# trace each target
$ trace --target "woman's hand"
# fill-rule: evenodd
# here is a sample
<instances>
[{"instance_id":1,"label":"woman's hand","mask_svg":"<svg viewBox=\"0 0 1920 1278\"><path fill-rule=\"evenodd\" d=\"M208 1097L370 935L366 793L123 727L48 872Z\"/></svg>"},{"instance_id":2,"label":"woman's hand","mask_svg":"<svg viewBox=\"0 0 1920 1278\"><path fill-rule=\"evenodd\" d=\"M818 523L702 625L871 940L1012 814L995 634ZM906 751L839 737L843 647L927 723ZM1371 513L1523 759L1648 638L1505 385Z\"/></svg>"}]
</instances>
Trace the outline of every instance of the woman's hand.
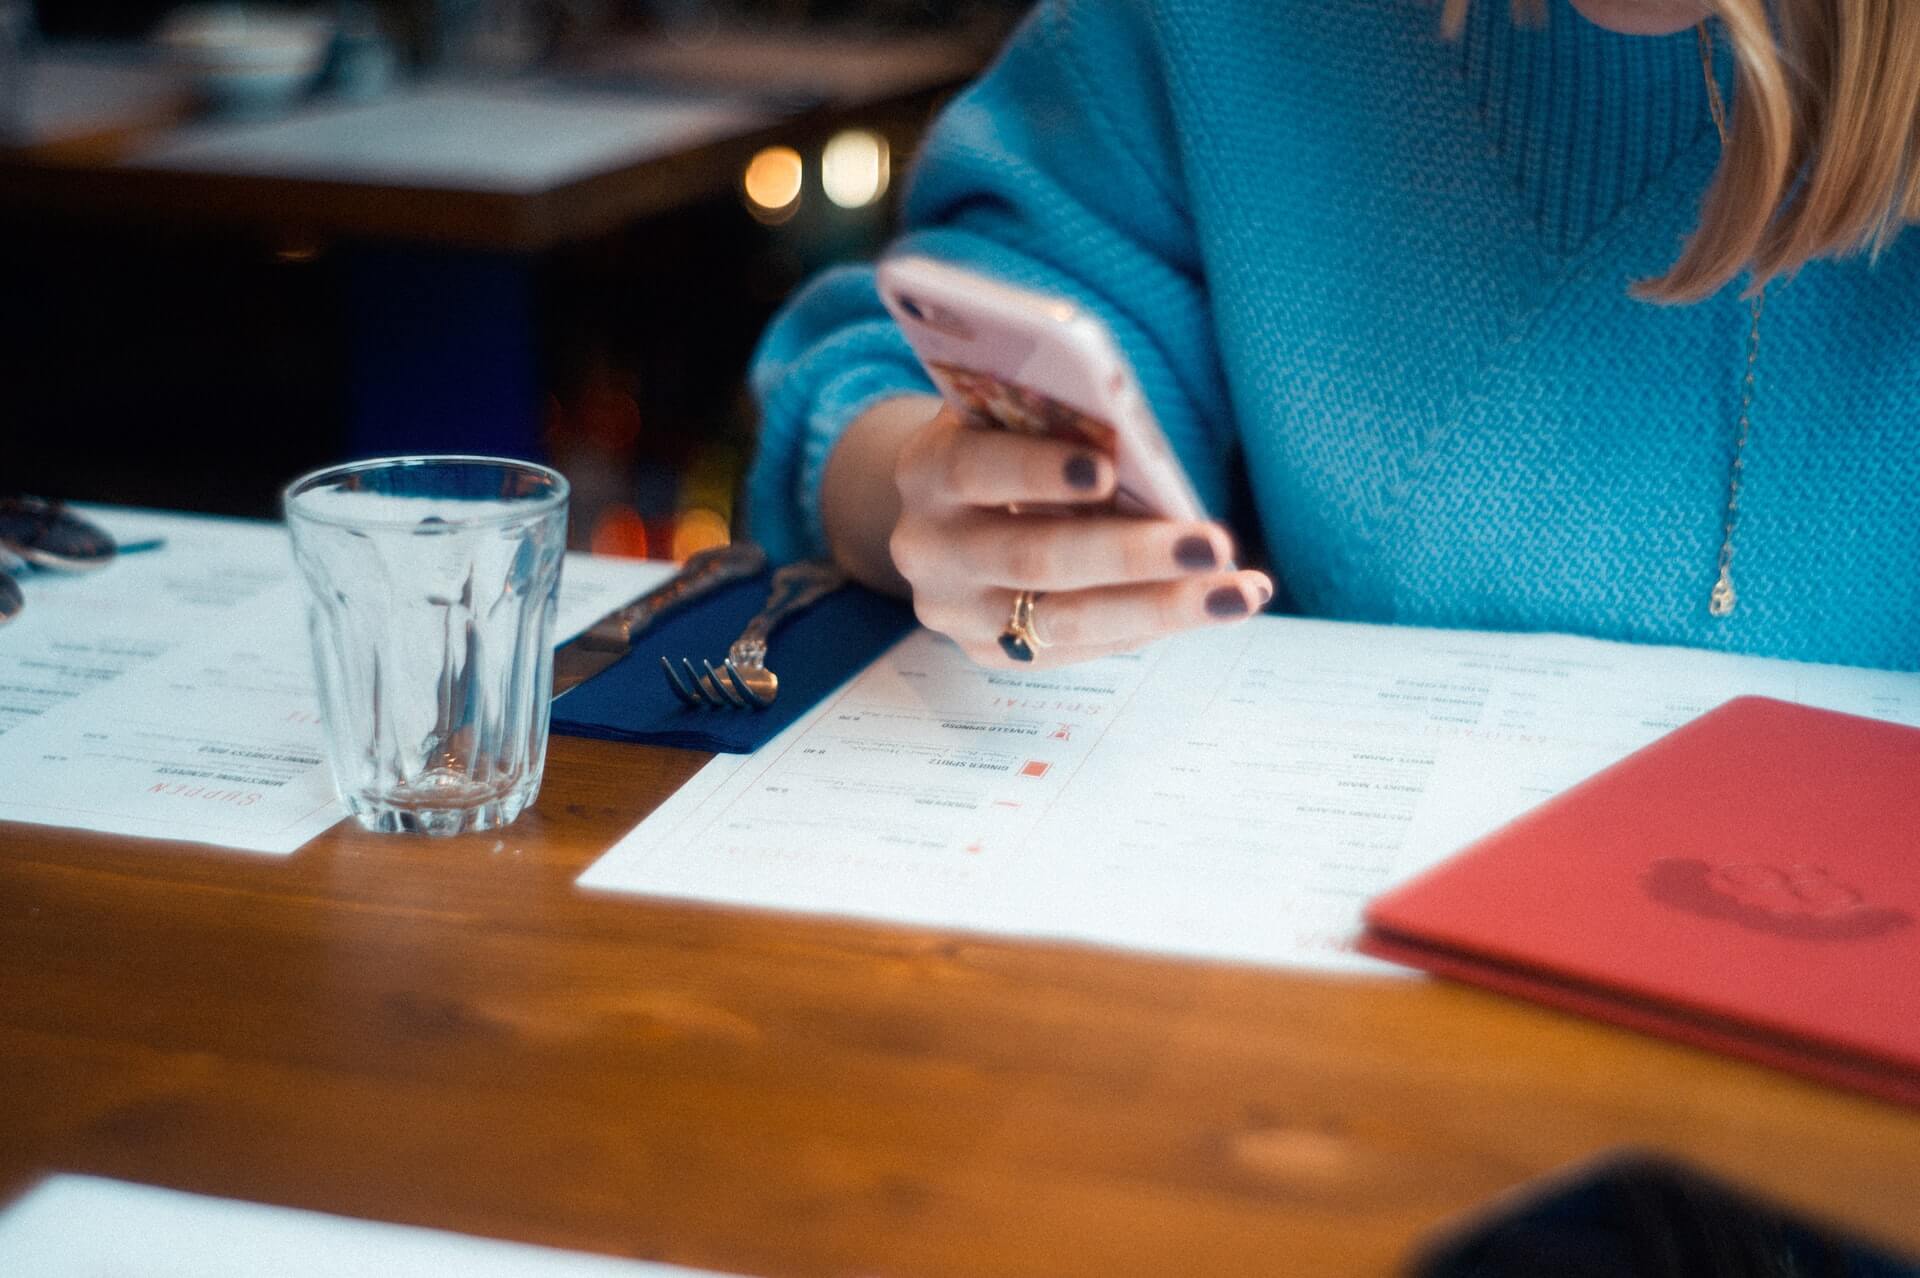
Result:
<instances>
[{"instance_id":1,"label":"woman's hand","mask_svg":"<svg viewBox=\"0 0 1920 1278\"><path fill-rule=\"evenodd\" d=\"M1219 524L1089 513L1050 513L1072 506L1099 507L1114 495L1113 465L1104 456L1060 442L969 426L945 406L915 428L894 428L893 477L900 503L886 543L893 567L909 587L921 623L954 639L976 662L993 666L1017 665L998 644L1020 589L1038 594L1032 625L1042 643L1035 665L1060 665L1133 649L1169 633L1245 620L1272 598L1272 584L1262 572L1228 569L1234 553L1230 536ZM828 488L830 533L836 521L831 467Z\"/></svg>"}]
</instances>

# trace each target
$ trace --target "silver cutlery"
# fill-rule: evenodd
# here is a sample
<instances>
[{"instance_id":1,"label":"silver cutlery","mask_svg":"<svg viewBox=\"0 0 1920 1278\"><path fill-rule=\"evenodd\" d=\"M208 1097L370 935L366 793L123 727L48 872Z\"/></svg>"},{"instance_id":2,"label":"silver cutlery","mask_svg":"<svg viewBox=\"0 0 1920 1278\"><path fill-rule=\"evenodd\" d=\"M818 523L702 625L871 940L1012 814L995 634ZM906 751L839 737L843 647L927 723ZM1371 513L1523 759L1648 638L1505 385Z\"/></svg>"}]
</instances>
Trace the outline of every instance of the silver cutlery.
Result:
<instances>
[{"instance_id":1,"label":"silver cutlery","mask_svg":"<svg viewBox=\"0 0 1920 1278\"><path fill-rule=\"evenodd\" d=\"M564 692L628 656L633 639L670 611L688 605L732 583L755 576L766 568L766 554L752 542L740 542L695 553L671 579L633 602L613 612L558 650L555 660L555 690Z\"/></svg>"},{"instance_id":2,"label":"silver cutlery","mask_svg":"<svg viewBox=\"0 0 1920 1278\"><path fill-rule=\"evenodd\" d=\"M117 549L113 537L89 520L70 511L64 502L19 494L0 496L0 547L37 568L71 572L92 571L113 561Z\"/></svg>"},{"instance_id":3,"label":"silver cutlery","mask_svg":"<svg viewBox=\"0 0 1920 1278\"><path fill-rule=\"evenodd\" d=\"M19 580L40 571L71 573L93 571L126 554L157 549L166 545L163 537L117 546L110 535L92 523L68 510L62 503L22 495L0 496L0 625L10 621L24 609L25 596Z\"/></svg>"},{"instance_id":4,"label":"silver cutlery","mask_svg":"<svg viewBox=\"0 0 1920 1278\"><path fill-rule=\"evenodd\" d=\"M747 623L720 666L703 659L704 674L686 657L679 658L685 677L665 655L661 657L662 668L670 688L687 706L757 710L770 706L778 695L778 678L765 664L770 636L778 626L846 583L847 578L836 566L823 561L805 561L784 566L775 572L765 608Z\"/></svg>"}]
</instances>

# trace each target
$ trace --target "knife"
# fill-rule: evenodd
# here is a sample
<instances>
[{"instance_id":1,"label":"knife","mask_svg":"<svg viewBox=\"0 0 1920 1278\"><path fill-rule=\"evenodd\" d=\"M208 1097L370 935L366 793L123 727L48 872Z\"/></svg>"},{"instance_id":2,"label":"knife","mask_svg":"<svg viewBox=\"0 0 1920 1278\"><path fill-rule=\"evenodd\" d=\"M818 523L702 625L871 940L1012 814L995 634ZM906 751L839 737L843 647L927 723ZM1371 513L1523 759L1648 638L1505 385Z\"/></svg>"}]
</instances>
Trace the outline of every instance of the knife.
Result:
<instances>
[{"instance_id":1,"label":"knife","mask_svg":"<svg viewBox=\"0 0 1920 1278\"><path fill-rule=\"evenodd\" d=\"M665 614L704 597L729 584L760 574L768 564L764 551L752 542L740 542L695 553L673 577L652 591L604 617L555 652L554 685L556 697L628 656L633 639Z\"/></svg>"}]
</instances>

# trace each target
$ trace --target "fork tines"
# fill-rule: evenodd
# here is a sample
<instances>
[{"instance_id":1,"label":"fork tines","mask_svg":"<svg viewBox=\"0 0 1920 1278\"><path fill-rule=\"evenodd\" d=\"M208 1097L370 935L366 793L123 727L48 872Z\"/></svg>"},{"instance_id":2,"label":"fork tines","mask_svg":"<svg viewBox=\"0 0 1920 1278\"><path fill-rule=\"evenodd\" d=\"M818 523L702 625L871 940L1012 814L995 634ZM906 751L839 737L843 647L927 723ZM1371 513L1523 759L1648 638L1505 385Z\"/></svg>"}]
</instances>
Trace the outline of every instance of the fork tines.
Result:
<instances>
[{"instance_id":1,"label":"fork tines","mask_svg":"<svg viewBox=\"0 0 1920 1278\"><path fill-rule=\"evenodd\" d=\"M663 672L673 692L683 703L692 708L710 707L714 708L763 709L769 703L757 694L741 679L730 657L718 668L709 660L702 661L706 673L702 675L688 658L679 659L685 675L675 669L673 662L663 655L660 659Z\"/></svg>"}]
</instances>

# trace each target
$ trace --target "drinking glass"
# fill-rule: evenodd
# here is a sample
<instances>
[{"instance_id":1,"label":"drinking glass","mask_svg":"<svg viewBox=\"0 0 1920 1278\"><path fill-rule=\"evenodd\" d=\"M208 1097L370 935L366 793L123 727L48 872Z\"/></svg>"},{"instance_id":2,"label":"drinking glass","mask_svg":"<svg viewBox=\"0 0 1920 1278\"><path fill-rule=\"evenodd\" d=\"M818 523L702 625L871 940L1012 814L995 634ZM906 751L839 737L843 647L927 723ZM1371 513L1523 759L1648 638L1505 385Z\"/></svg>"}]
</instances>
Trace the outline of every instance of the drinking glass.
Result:
<instances>
[{"instance_id":1,"label":"drinking glass","mask_svg":"<svg viewBox=\"0 0 1920 1278\"><path fill-rule=\"evenodd\" d=\"M566 536L568 483L546 467L502 459L452 456L386 458L326 469L298 479L285 490L284 506L296 560L308 584L308 619L329 753L339 792L362 826L372 830L450 834L506 826L532 802L540 787L548 732L555 608Z\"/></svg>"}]
</instances>

